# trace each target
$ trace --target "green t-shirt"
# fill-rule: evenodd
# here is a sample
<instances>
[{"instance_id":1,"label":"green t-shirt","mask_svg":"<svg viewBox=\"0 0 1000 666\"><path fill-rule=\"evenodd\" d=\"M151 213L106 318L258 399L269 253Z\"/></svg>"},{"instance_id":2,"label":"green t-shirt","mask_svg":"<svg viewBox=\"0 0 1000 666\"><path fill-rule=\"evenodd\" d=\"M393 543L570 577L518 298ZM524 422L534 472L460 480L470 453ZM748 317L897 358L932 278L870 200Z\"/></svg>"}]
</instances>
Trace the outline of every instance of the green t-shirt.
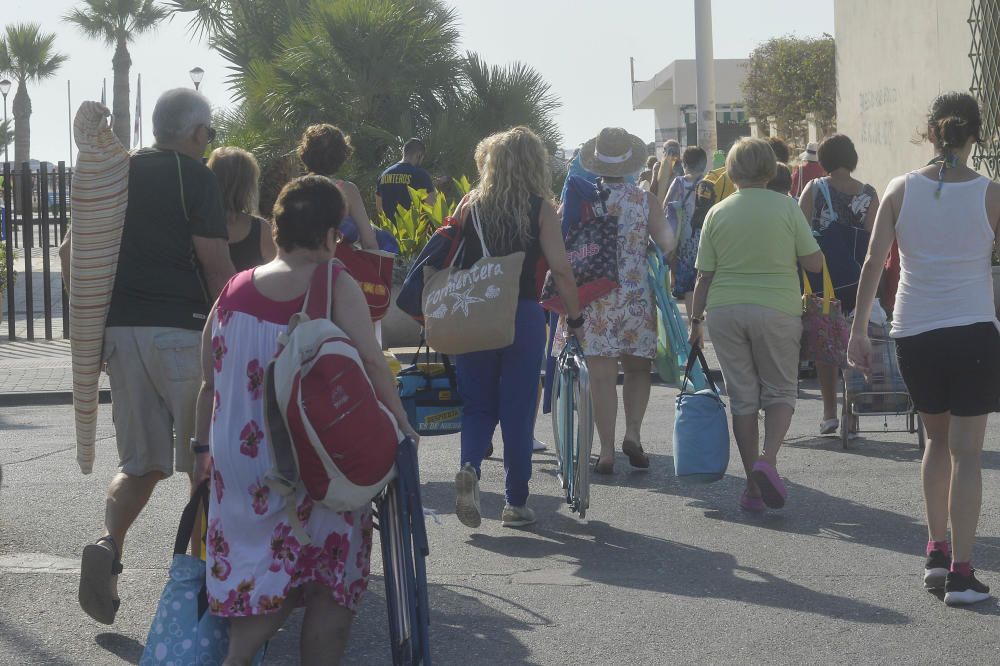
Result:
<instances>
[{"instance_id":1,"label":"green t-shirt","mask_svg":"<svg viewBox=\"0 0 1000 666\"><path fill-rule=\"evenodd\" d=\"M204 327L211 300L196 262L192 236L228 239L221 192L214 174L199 161L173 151L150 148L137 151L130 159L128 198L116 277L106 326L171 327L200 331Z\"/></svg>"},{"instance_id":2,"label":"green t-shirt","mask_svg":"<svg viewBox=\"0 0 1000 666\"><path fill-rule=\"evenodd\" d=\"M813 254L820 249L804 216L793 198L762 188L749 188L736 192L711 208L706 217L701 236L696 266L700 271L715 272L708 296L707 309L734 304L754 304L769 307L794 316L801 314L802 308L797 265L798 257Z\"/></svg>"}]
</instances>

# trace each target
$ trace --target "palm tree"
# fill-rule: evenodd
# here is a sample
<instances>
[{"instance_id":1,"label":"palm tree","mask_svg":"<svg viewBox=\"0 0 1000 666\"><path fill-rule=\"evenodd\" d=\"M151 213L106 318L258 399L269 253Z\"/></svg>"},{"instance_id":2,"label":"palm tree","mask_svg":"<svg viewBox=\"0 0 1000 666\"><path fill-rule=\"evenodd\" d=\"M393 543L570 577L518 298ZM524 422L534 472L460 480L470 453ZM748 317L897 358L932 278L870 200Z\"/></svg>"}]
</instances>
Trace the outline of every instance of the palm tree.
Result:
<instances>
[{"instance_id":1,"label":"palm tree","mask_svg":"<svg viewBox=\"0 0 1000 666\"><path fill-rule=\"evenodd\" d=\"M7 25L4 36L0 40L0 73L6 73L16 79L18 88L13 100L13 109L15 136L15 162L19 164L30 160L30 128L31 102L27 87L28 82L38 82L53 77L68 57L54 51L55 33L42 34L40 25L36 23L18 23Z\"/></svg>"},{"instance_id":2,"label":"palm tree","mask_svg":"<svg viewBox=\"0 0 1000 666\"><path fill-rule=\"evenodd\" d=\"M0 153L14 140L14 135L12 123L8 120L6 121L0 121Z\"/></svg>"},{"instance_id":3,"label":"palm tree","mask_svg":"<svg viewBox=\"0 0 1000 666\"><path fill-rule=\"evenodd\" d=\"M76 25L87 37L101 40L116 47L113 58L113 131L123 146L130 147L130 96L129 73L132 62L127 46L140 35L153 31L170 15L169 10L156 4L153 0L85 0L83 7L75 9L64 17L66 21Z\"/></svg>"}]
</instances>

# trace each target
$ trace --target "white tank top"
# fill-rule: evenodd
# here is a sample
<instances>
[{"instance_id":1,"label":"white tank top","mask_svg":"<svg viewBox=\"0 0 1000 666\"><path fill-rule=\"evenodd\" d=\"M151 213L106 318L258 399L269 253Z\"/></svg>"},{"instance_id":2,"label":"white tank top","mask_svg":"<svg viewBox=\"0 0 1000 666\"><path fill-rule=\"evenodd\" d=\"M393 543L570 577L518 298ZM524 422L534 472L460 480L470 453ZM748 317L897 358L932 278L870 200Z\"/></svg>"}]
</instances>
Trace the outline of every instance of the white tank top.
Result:
<instances>
[{"instance_id":1,"label":"white tank top","mask_svg":"<svg viewBox=\"0 0 1000 666\"><path fill-rule=\"evenodd\" d=\"M905 175L904 199L895 228L899 248L901 272L891 330L891 337L906 337L932 330L991 321L999 326L994 308L991 258L994 236L986 211L986 191L991 181L983 176L970 181L944 183L939 198L935 198L938 182L916 172Z\"/></svg>"}]
</instances>

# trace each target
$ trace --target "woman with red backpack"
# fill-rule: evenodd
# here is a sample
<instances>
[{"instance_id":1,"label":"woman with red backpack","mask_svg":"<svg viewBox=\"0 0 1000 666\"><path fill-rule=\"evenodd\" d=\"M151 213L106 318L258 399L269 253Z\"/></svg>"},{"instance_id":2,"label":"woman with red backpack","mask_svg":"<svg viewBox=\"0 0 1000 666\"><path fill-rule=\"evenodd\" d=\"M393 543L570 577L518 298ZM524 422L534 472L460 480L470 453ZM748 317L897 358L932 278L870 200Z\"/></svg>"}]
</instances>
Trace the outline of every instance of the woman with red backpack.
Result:
<instances>
[{"instance_id":1,"label":"woman with red backpack","mask_svg":"<svg viewBox=\"0 0 1000 666\"><path fill-rule=\"evenodd\" d=\"M265 419L265 369L279 350L278 336L285 333L292 316L304 309L304 297L317 268L333 258L339 227L346 210L345 199L333 182L322 176L304 176L285 185L274 207L274 232L278 255L271 263L239 273L226 285L209 317L203 337L203 384L198 401L196 438L192 443L196 458L195 480L211 479L207 541L207 586L210 613L230 619L228 664L249 664L262 645L278 631L296 607L305 605L301 643L301 664L340 663L355 610L367 587L373 524L370 508L339 512L313 501L301 486L284 497L266 481L272 469L271 434ZM402 433L417 442L374 334L365 297L357 283L335 263L330 318L355 347L378 400L392 413Z\"/></svg>"}]
</instances>

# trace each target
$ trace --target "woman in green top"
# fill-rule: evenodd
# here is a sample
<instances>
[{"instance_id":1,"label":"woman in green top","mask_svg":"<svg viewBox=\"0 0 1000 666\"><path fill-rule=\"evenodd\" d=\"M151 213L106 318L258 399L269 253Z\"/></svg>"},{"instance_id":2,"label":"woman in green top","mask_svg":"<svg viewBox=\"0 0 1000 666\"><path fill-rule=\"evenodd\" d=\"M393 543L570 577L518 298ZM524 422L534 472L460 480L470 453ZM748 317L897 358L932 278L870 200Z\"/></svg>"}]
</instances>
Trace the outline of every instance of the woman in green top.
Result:
<instances>
[{"instance_id":1,"label":"woman in green top","mask_svg":"<svg viewBox=\"0 0 1000 666\"><path fill-rule=\"evenodd\" d=\"M738 191L711 209L706 217L696 263L698 274L691 311L690 344L701 347L706 306L711 336L730 397L734 434L748 478L739 506L750 512L782 507L788 494L776 469L776 457L791 422L796 401L801 323L801 301L798 278L798 263L811 272L822 270L823 257L806 220L793 199L765 188L776 172L776 157L765 140L746 138L737 141L727 156L726 171ZM759 452L758 411L765 413L764 451Z\"/></svg>"}]
</instances>

